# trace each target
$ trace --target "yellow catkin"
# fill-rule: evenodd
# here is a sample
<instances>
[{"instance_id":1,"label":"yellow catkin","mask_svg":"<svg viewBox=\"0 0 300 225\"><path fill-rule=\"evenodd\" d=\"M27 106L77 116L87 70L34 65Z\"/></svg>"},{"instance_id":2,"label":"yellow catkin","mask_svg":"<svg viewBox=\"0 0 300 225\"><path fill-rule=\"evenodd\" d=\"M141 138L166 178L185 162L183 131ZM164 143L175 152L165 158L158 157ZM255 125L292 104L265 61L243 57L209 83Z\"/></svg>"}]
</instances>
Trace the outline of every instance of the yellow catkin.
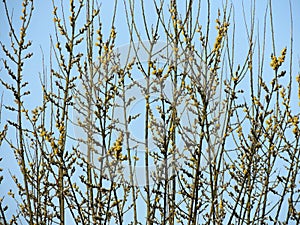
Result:
<instances>
[{"instance_id":1,"label":"yellow catkin","mask_svg":"<svg viewBox=\"0 0 300 225\"><path fill-rule=\"evenodd\" d=\"M271 60L270 65L273 70L278 70L278 69L282 64L285 60L287 49L288 48L284 48L283 50L282 48L281 54L278 58L274 55L271 56Z\"/></svg>"}]
</instances>

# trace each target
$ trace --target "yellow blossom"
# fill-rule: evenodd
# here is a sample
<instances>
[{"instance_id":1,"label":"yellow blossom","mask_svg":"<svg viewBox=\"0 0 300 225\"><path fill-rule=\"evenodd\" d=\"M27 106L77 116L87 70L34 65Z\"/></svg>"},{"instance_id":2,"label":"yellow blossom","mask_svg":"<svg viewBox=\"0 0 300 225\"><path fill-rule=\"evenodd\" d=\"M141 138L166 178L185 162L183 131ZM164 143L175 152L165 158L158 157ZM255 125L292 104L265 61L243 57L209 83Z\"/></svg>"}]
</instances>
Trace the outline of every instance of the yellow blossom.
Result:
<instances>
[{"instance_id":1,"label":"yellow blossom","mask_svg":"<svg viewBox=\"0 0 300 225\"><path fill-rule=\"evenodd\" d=\"M221 199L219 205L220 210L223 210L223 203Z\"/></svg>"},{"instance_id":2,"label":"yellow blossom","mask_svg":"<svg viewBox=\"0 0 300 225\"><path fill-rule=\"evenodd\" d=\"M159 198L160 200L159 196L156 196L155 201L155 202L159 202Z\"/></svg>"},{"instance_id":3,"label":"yellow blossom","mask_svg":"<svg viewBox=\"0 0 300 225\"><path fill-rule=\"evenodd\" d=\"M14 198L14 194L11 189L10 191L9 189L8 195L12 197L13 198Z\"/></svg>"},{"instance_id":4,"label":"yellow blossom","mask_svg":"<svg viewBox=\"0 0 300 225\"><path fill-rule=\"evenodd\" d=\"M275 70L276 70L281 66L285 59L287 49L285 47L281 52L281 57L280 55L277 59L277 57L273 55L271 55L271 60L270 65L274 71Z\"/></svg>"},{"instance_id":5,"label":"yellow blossom","mask_svg":"<svg viewBox=\"0 0 300 225\"><path fill-rule=\"evenodd\" d=\"M55 156L56 155L58 154L58 148L55 148L53 152Z\"/></svg>"},{"instance_id":6,"label":"yellow blossom","mask_svg":"<svg viewBox=\"0 0 300 225\"><path fill-rule=\"evenodd\" d=\"M42 137L44 137L46 134L47 133L43 130L40 135Z\"/></svg>"},{"instance_id":7,"label":"yellow blossom","mask_svg":"<svg viewBox=\"0 0 300 225\"><path fill-rule=\"evenodd\" d=\"M293 132L296 136L298 133L298 127L296 126L294 126L293 131Z\"/></svg>"},{"instance_id":8,"label":"yellow blossom","mask_svg":"<svg viewBox=\"0 0 300 225\"><path fill-rule=\"evenodd\" d=\"M111 30L110 36L112 36L110 37L114 39L116 36L116 32L114 28L114 26Z\"/></svg>"}]
</instances>

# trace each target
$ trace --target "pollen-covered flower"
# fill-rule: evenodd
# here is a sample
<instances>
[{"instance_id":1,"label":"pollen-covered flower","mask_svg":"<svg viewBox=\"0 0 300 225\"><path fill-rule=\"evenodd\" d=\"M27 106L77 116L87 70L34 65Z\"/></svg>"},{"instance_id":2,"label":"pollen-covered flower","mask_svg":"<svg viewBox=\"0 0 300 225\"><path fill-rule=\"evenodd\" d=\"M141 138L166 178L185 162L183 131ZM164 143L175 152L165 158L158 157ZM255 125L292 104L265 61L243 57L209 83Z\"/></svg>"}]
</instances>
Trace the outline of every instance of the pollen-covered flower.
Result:
<instances>
[{"instance_id":1,"label":"pollen-covered flower","mask_svg":"<svg viewBox=\"0 0 300 225\"><path fill-rule=\"evenodd\" d=\"M116 36L116 32L114 27L112 27L110 34L111 38L113 38L113 40Z\"/></svg>"},{"instance_id":2,"label":"pollen-covered flower","mask_svg":"<svg viewBox=\"0 0 300 225\"><path fill-rule=\"evenodd\" d=\"M123 133L121 133L118 138L114 144L110 150L109 148L108 154L112 155L113 156L117 159L123 160L122 159L126 160L126 158L121 154L122 150L123 140Z\"/></svg>"},{"instance_id":3,"label":"pollen-covered flower","mask_svg":"<svg viewBox=\"0 0 300 225\"><path fill-rule=\"evenodd\" d=\"M218 34L215 41L214 46L213 52L214 50L214 52L218 52L220 50L221 46L221 45L223 38L224 37L226 36L229 25L229 23L225 22L224 21L221 25L221 23L219 19L216 19L216 24L217 22L216 29L218 30Z\"/></svg>"},{"instance_id":4,"label":"pollen-covered flower","mask_svg":"<svg viewBox=\"0 0 300 225\"><path fill-rule=\"evenodd\" d=\"M274 71L275 70L276 70L281 66L285 59L287 49L285 47L281 52L281 56L278 57L278 59L275 55L271 55L271 60L270 65Z\"/></svg>"}]
</instances>

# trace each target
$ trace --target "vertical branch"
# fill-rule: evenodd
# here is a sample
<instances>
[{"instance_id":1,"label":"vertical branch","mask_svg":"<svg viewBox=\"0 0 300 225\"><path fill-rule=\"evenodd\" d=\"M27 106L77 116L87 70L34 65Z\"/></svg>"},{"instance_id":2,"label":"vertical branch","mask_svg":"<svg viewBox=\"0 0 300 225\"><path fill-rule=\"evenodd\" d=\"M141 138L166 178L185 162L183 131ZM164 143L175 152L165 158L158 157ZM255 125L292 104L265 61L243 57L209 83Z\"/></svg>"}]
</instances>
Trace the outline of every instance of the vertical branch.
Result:
<instances>
[{"instance_id":1,"label":"vertical branch","mask_svg":"<svg viewBox=\"0 0 300 225\"><path fill-rule=\"evenodd\" d=\"M64 225L66 221L65 214L67 208L65 199L68 195L65 190L66 186L64 177L67 177L70 183L70 178L68 174L65 157L68 153L67 149L67 132L69 117L69 108L73 105L71 91L75 87L74 82L77 78L76 76L72 76L73 67L80 60L82 53L75 54L75 47L81 43L83 39L80 35L84 33L90 24L88 22L84 27L84 28L77 31L76 26L76 22L83 7L83 2L80 1L77 10L75 10L77 4L72 0L70 1L69 6L70 8L69 13L70 13L68 25L65 20L65 15L66 13L63 8L63 1L61 1L61 7L63 21L59 18L57 10L58 9L53 0L52 2L53 6L53 10L57 44L56 43L57 52L54 52L59 66L60 72L55 72L52 68L53 74L59 79L55 83L58 88L58 96L51 93L47 94L51 101L56 101L57 103L56 126L59 132L59 137L57 143L57 148L55 154L57 155L58 175L57 181L58 183L57 192L59 203L59 216L60 224ZM64 48L62 48L61 39L65 40ZM70 31L68 34L68 26L70 27ZM59 96L62 92L62 97ZM80 214L81 218L82 221L82 214ZM74 196L76 202L76 196Z\"/></svg>"},{"instance_id":2,"label":"vertical branch","mask_svg":"<svg viewBox=\"0 0 300 225\"><path fill-rule=\"evenodd\" d=\"M91 167L93 150L92 145L92 135L93 135L92 131L93 115L92 110L93 112L92 96L93 98L93 92L92 90L88 92L87 93L87 121L88 119L87 126L87 181L88 208L90 212L91 210L91 215L95 215L95 213L93 205L93 198L92 177L92 165ZM94 75L93 52L93 23L91 23L91 24L87 29L86 35L87 49L87 54L88 66L89 70L88 73L89 79L88 86L92 89L94 81ZM93 9L94 2L95 1L87 0L86 5L86 23L88 24L90 20L91 22L91 17L90 13ZM89 225L90 223L90 218L89 216L88 223Z\"/></svg>"},{"instance_id":3,"label":"vertical branch","mask_svg":"<svg viewBox=\"0 0 300 225\"><path fill-rule=\"evenodd\" d=\"M2 84L12 91L14 95L17 106L16 110L17 112L17 122L15 125L18 135L17 158L21 157L20 158L19 164L21 168L21 172L24 180L25 191L26 205L27 203L26 210L29 216L28 221L30 225L34 224L34 218L32 204L32 200L30 192L30 174L28 174L27 164L26 159L27 149L25 145L24 135L23 130L24 130L24 126L22 118L22 113L24 108L22 96L29 94L29 92L26 94L23 93L23 87L25 86L23 80L23 74L24 60L31 57L33 53L29 53L24 56L24 51L27 50L31 43L30 41L26 43L26 33L30 23L34 7L33 6L33 1L23 0L22 3L22 14L20 18L21 20L20 35L18 38L17 36L12 19L9 14L6 0L3 1L3 2L7 19L10 27L11 45L14 51L14 55L10 54L5 45L1 43L2 48L6 54L7 57L14 63L15 63L17 68L15 73L11 70L7 64L6 59L4 62L5 67L9 74L16 83L16 88L10 87L1 80Z\"/></svg>"}]
</instances>

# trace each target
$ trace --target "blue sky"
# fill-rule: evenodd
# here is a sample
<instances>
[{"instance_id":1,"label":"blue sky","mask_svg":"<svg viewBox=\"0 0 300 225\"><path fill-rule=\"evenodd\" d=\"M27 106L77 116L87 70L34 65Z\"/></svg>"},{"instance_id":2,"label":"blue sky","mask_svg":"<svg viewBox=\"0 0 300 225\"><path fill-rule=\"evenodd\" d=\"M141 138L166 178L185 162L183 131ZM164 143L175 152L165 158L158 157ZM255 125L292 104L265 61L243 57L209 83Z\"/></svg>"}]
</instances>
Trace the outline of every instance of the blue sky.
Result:
<instances>
[{"instance_id":1,"label":"blue sky","mask_svg":"<svg viewBox=\"0 0 300 225\"><path fill-rule=\"evenodd\" d=\"M27 103L29 107L34 107L40 104L42 97L40 94L40 82L38 78L39 75L45 68L48 74L50 69L49 64L50 36L54 34L54 25L52 19L52 5L51 1L35 1L35 10L28 33L28 39L33 40L33 45L31 49L34 53L33 57L29 60L25 66L24 79L30 83L29 87L32 93L31 97L27 97ZM285 0L272 1L276 48L277 56L284 47L288 47L288 55L290 50L290 21L289 2ZM236 61L244 57L247 53L248 47L242 9L242 1L245 7L246 22L249 26L250 21L249 6L249 1L233 0L237 32L236 37ZM293 72L294 77L299 73L300 50L300 1L295 0L291 0L292 6L294 35ZM120 46L128 43L128 34L123 5L123 1L119 1L118 10L116 21L116 27L117 33L116 46ZM8 176L8 172L17 173L16 166L12 152L7 144L1 145L0 156L4 158L0 165L4 170L4 174ZM101 10L101 14L103 21L104 34L108 35L112 13L113 6L112 1L102 1ZM266 6L268 1L257 1L255 22L259 25L258 29L262 37L263 34L263 20ZM0 40L5 44L9 45L7 20L6 20L2 2L1 1L0 12L1 29L0 32ZM18 27L20 11L20 0L8 0L10 9L14 8L14 20ZM7 189L14 186L12 180L6 176L1 188L0 189L0 197L9 190ZM270 56L272 52L270 38L270 30L267 30L267 39L266 56L267 58L265 67L267 68L270 61ZM294 92L292 96L293 110L299 113L298 101L298 97L296 92L297 88L294 78ZM216 0L211 3L212 12L214 12L211 16L213 21L216 17L217 9L222 7L221 2ZM0 86L0 94L4 92L4 104L10 104L13 98L10 93L4 90L4 86ZM14 119L14 116L5 110L3 110L0 126L2 128L7 118ZM150 8L148 14L150 23L153 6L152 1L145 1L146 8ZM13 140L15 139L14 131L10 131L8 137ZM4 75L3 63L0 66L0 77ZM43 52L46 67L43 69L42 60L42 52ZM14 204L8 198L4 201L9 204ZM3 53L1 50L0 58L4 57ZM203 21L205 21L205 14L203 14ZM285 64L284 68L289 68Z\"/></svg>"}]
</instances>

